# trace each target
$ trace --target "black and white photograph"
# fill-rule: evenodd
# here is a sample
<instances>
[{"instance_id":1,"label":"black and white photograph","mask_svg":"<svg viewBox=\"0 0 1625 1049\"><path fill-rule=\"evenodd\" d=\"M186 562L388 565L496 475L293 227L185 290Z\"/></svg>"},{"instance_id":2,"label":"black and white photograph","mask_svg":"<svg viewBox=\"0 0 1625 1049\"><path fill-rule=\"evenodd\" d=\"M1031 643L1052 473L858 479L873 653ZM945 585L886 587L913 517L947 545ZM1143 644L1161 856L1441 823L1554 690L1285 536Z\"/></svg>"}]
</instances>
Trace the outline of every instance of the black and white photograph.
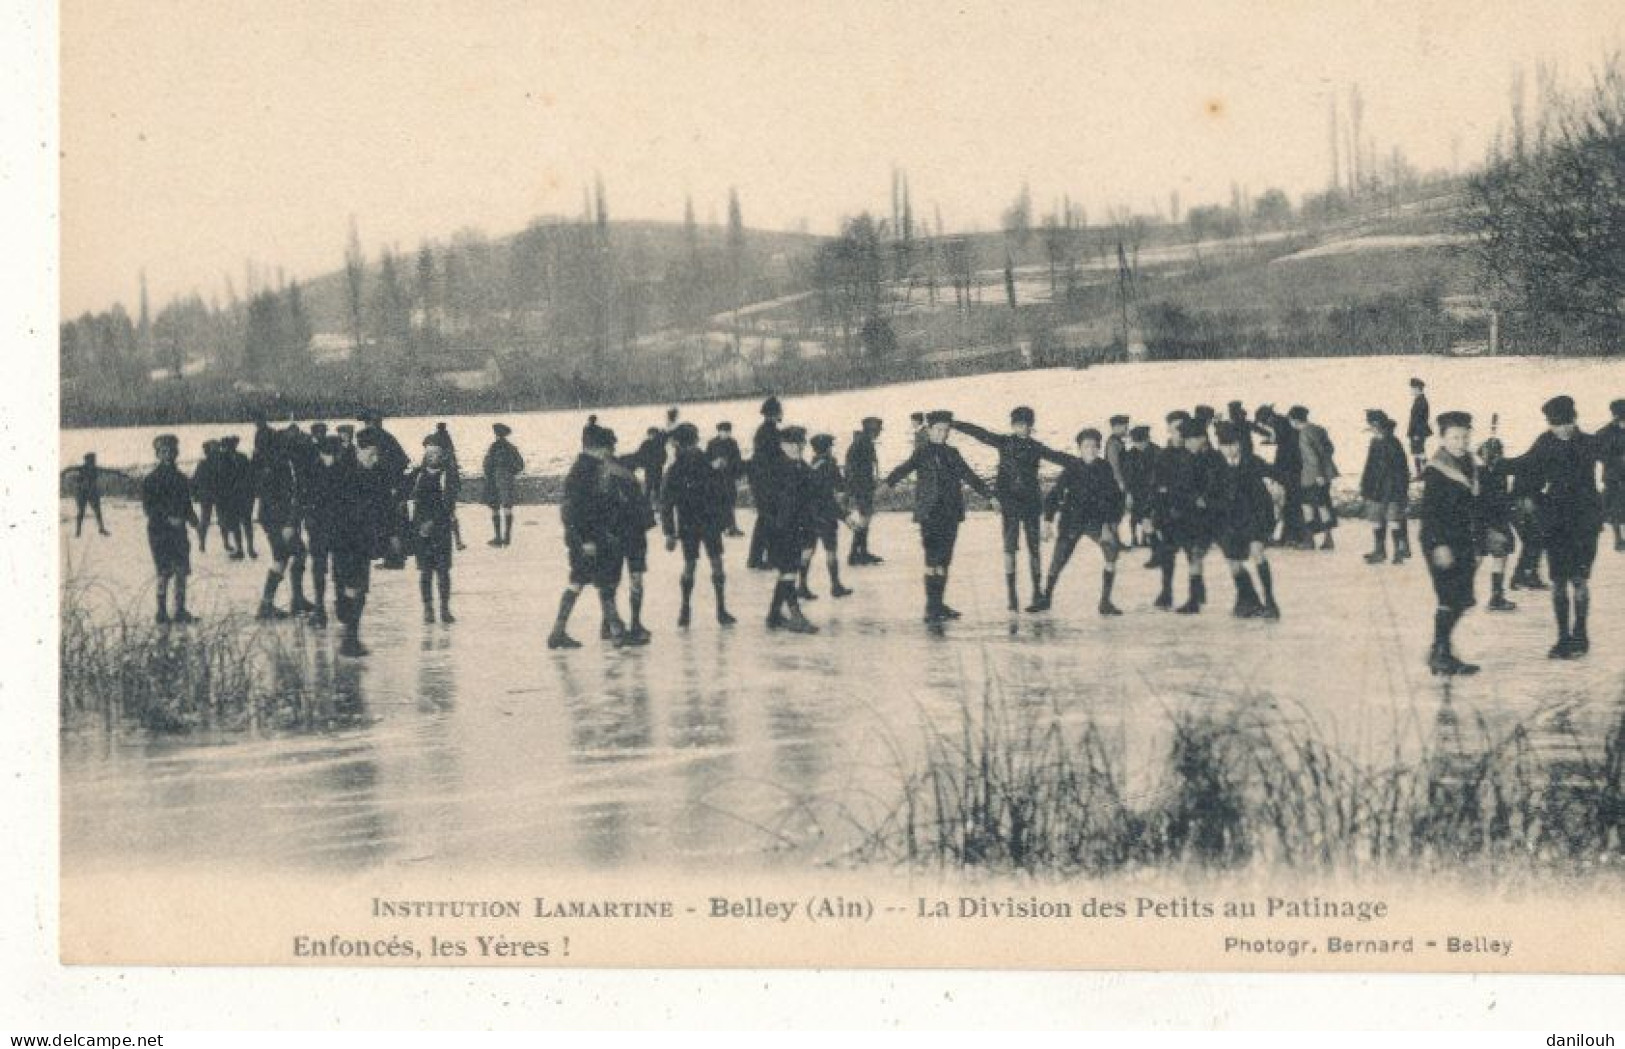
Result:
<instances>
[{"instance_id":1,"label":"black and white photograph","mask_svg":"<svg viewBox=\"0 0 1625 1049\"><path fill-rule=\"evenodd\" d=\"M70 965L459 966L1108 969L1618 974L1625 966L1625 18L1618 4L971 3L415 4L62 0L56 561L61 962Z\"/></svg>"}]
</instances>

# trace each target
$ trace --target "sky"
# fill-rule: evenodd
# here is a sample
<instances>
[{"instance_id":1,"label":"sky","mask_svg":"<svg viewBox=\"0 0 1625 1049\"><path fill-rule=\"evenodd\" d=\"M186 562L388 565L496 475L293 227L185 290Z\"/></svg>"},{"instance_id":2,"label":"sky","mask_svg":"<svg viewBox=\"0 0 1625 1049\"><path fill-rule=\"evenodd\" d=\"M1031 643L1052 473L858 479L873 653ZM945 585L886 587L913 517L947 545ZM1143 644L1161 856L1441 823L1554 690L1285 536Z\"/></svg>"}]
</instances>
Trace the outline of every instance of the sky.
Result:
<instances>
[{"instance_id":1,"label":"sky","mask_svg":"<svg viewBox=\"0 0 1625 1049\"><path fill-rule=\"evenodd\" d=\"M1474 162L1507 117L1513 68L1548 61L1578 79L1625 39L1625 5L1609 0L1551 3L1250 0L954 3L749 0L392 3L287 0L62 0L62 314L135 303L142 269L155 307L178 293L222 294L228 273L241 292L247 260L303 278L339 268L352 214L368 254L478 227L495 236L519 230L535 215L579 213L583 188L601 174L612 218L680 219L689 194L701 221L723 217L729 187L738 187L747 226L833 232L844 215L889 212L891 170L906 170L917 215L940 214L949 229L992 229L1025 180L1041 213L1065 193L1097 217L1114 205L1150 212L1177 190L1183 206L1228 200L1232 183L1302 194L1329 181L1328 99L1360 84L1367 130L1383 152L1396 145L1424 170Z\"/></svg>"}]
</instances>

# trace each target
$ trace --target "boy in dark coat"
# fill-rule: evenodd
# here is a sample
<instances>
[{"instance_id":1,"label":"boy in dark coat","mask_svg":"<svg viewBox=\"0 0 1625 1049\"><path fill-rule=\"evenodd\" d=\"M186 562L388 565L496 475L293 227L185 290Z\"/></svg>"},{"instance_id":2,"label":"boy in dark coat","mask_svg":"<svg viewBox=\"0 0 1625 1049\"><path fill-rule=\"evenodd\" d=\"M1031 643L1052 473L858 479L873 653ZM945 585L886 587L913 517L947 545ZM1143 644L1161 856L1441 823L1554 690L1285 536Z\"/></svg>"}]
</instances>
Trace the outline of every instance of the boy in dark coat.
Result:
<instances>
[{"instance_id":1,"label":"boy in dark coat","mask_svg":"<svg viewBox=\"0 0 1625 1049\"><path fill-rule=\"evenodd\" d=\"M1420 539L1436 598L1434 638L1427 662L1433 675L1471 675L1480 669L1455 657L1452 642L1453 630L1466 611L1475 605L1474 582L1482 533L1479 472L1470 450L1472 419L1467 412L1446 412L1437 418L1441 443L1424 470Z\"/></svg>"},{"instance_id":2,"label":"boy in dark coat","mask_svg":"<svg viewBox=\"0 0 1625 1049\"><path fill-rule=\"evenodd\" d=\"M783 408L776 396L769 396L759 408L763 419L754 435L752 456L747 468L747 479L757 511L756 523L753 527L747 555L747 568L764 570L771 569L766 549L767 527L762 520L762 493L760 489L760 478L769 475L779 459L783 456L778 430L783 418Z\"/></svg>"},{"instance_id":3,"label":"boy in dark coat","mask_svg":"<svg viewBox=\"0 0 1625 1049\"><path fill-rule=\"evenodd\" d=\"M1265 438L1275 449L1270 474L1283 491L1280 519L1279 544L1285 546L1300 546L1304 536L1301 440L1288 417L1276 412L1271 405L1261 405L1254 413L1253 432Z\"/></svg>"},{"instance_id":4,"label":"boy in dark coat","mask_svg":"<svg viewBox=\"0 0 1625 1049\"><path fill-rule=\"evenodd\" d=\"M1150 443L1150 427L1136 426L1129 431L1129 444L1123 453L1122 468L1126 509L1130 518L1130 546L1149 546L1150 539L1152 494L1154 489L1156 447Z\"/></svg>"},{"instance_id":5,"label":"boy in dark coat","mask_svg":"<svg viewBox=\"0 0 1625 1049\"><path fill-rule=\"evenodd\" d=\"M924 554L925 621L933 624L960 617L960 613L946 604L945 597L958 530L965 517L962 485L967 485L998 507L998 501L990 487L972 471L959 452L946 443L954 420L951 411L939 410L926 415L928 440L904 462L890 472L883 483L886 488L892 487L911 474L917 474L913 519L919 526Z\"/></svg>"},{"instance_id":6,"label":"boy in dark coat","mask_svg":"<svg viewBox=\"0 0 1625 1049\"><path fill-rule=\"evenodd\" d=\"M1340 475L1334 460L1334 446L1326 429L1310 420L1308 408L1298 405L1289 410L1289 418L1299 436L1302 467L1300 480L1302 491L1304 517L1307 538L1299 544L1301 548L1313 549L1313 535L1318 532L1324 536L1318 549L1325 551L1334 549L1333 531L1339 522L1331 499L1331 483Z\"/></svg>"},{"instance_id":7,"label":"boy in dark coat","mask_svg":"<svg viewBox=\"0 0 1625 1049\"><path fill-rule=\"evenodd\" d=\"M317 443L318 461L302 491L303 502L302 515L305 524L314 607L308 620L311 626L321 628L327 626L326 597L328 576L332 565L334 540L341 504L350 494L344 489L355 481L353 472L342 460L342 444L337 437L324 437Z\"/></svg>"},{"instance_id":8,"label":"boy in dark coat","mask_svg":"<svg viewBox=\"0 0 1625 1049\"><path fill-rule=\"evenodd\" d=\"M1605 517L1613 533L1615 552L1625 552L1625 399L1617 399L1610 403L1611 422L1599 430L1596 436L1599 455L1603 464Z\"/></svg>"},{"instance_id":9,"label":"boy in dark coat","mask_svg":"<svg viewBox=\"0 0 1625 1049\"><path fill-rule=\"evenodd\" d=\"M582 590L590 584L598 589L603 617L616 647L624 645L625 630L616 609L606 567L611 559L621 556L614 545L613 527L614 507L603 479L607 462L614 456L615 434L591 421L583 431L583 448L565 478L560 512L569 564L568 584L562 593L555 623L547 641L550 650L580 648L580 644L567 634L568 619Z\"/></svg>"},{"instance_id":10,"label":"boy in dark coat","mask_svg":"<svg viewBox=\"0 0 1625 1049\"><path fill-rule=\"evenodd\" d=\"M691 600L699 557L702 547L708 560L716 602L716 619L721 626L732 626L735 621L726 608L723 538L725 525L731 518L734 488L729 460L721 454L710 461L698 445L698 430L690 423L681 423L672 433L676 451L672 466L666 471L659 503L662 527L668 552L681 546L684 565L680 579L681 606L677 626L687 628L691 620ZM718 448L714 439L709 448Z\"/></svg>"},{"instance_id":11,"label":"boy in dark coat","mask_svg":"<svg viewBox=\"0 0 1625 1049\"><path fill-rule=\"evenodd\" d=\"M1109 432L1105 437L1102 451L1103 457L1113 474L1120 491L1127 492L1127 483L1122 464L1123 455L1126 450L1131 419L1129 415L1120 414L1109 417Z\"/></svg>"},{"instance_id":12,"label":"boy in dark coat","mask_svg":"<svg viewBox=\"0 0 1625 1049\"><path fill-rule=\"evenodd\" d=\"M649 493L640 485L633 471L638 463L647 463L638 453L628 457L612 458L606 462L603 477L611 509L612 561L606 568L613 603L623 567L628 577L629 617L622 642L629 647L649 644L652 636L642 622L641 615L644 596L644 581L647 571L648 532L656 523ZM614 641L614 630L607 619L601 626L601 638ZM661 456L666 455L662 443ZM663 465L660 471L663 480Z\"/></svg>"},{"instance_id":13,"label":"boy in dark coat","mask_svg":"<svg viewBox=\"0 0 1625 1049\"><path fill-rule=\"evenodd\" d=\"M1239 618L1280 619L1280 611L1274 596L1272 571L1264 549L1275 527L1273 499L1265 484L1266 466L1246 449L1246 426L1226 420L1215 424L1214 431L1222 461L1213 476L1209 508L1216 539L1235 583L1236 599L1232 614Z\"/></svg>"},{"instance_id":14,"label":"boy in dark coat","mask_svg":"<svg viewBox=\"0 0 1625 1049\"><path fill-rule=\"evenodd\" d=\"M997 434L969 422L955 419L952 428L996 449L999 455L994 487L1000 506L1008 610L1015 613L1019 608L1017 581L1017 553L1023 536L1026 543L1033 598L1029 611L1040 611L1044 592L1040 541L1043 495L1039 481L1039 468L1042 461L1065 465L1060 455L1031 437L1036 415L1030 407L1021 406L1010 412L1011 430L1008 434Z\"/></svg>"},{"instance_id":15,"label":"boy in dark coat","mask_svg":"<svg viewBox=\"0 0 1625 1049\"><path fill-rule=\"evenodd\" d=\"M75 537L80 537L87 508L92 511L100 536L109 536L110 532L106 529L103 521L100 496L100 478L102 474L110 473L128 476L121 471L107 469L98 466L95 453L86 453L80 465L69 467L62 471L63 475L72 474L76 507L75 526Z\"/></svg>"},{"instance_id":16,"label":"boy in dark coat","mask_svg":"<svg viewBox=\"0 0 1625 1049\"><path fill-rule=\"evenodd\" d=\"M487 545L506 546L511 544L515 495L515 481L525 468L524 459L518 450L508 439L512 432L509 426L501 422L493 424L494 438L482 460L482 470L485 500L490 510L494 536Z\"/></svg>"},{"instance_id":17,"label":"boy in dark coat","mask_svg":"<svg viewBox=\"0 0 1625 1049\"><path fill-rule=\"evenodd\" d=\"M1506 563L1514 545L1512 484L1513 479L1501 440L1493 435L1479 447L1480 467L1480 513L1483 537L1481 554L1490 560L1491 597L1486 607L1489 612L1504 612L1516 610L1516 604L1505 597Z\"/></svg>"},{"instance_id":18,"label":"boy in dark coat","mask_svg":"<svg viewBox=\"0 0 1625 1049\"><path fill-rule=\"evenodd\" d=\"M288 431L279 432L272 430L258 438L253 467L259 506L259 520L268 542L272 562L268 569L257 616L261 620L283 619L291 615L301 615L314 610L304 595L303 580L306 564L306 548L302 535L302 477L296 443L300 436ZM290 581L290 610L285 612L275 606L274 599L285 573Z\"/></svg>"},{"instance_id":19,"label":"boy in dark coat","mask_svg":"<svg viewBox=\"0 0 1625 1049\"><path fill-rule=\"evenodd\" d=\"M846 487L839 466L833 454L833 436L826 434L812 436L810 443L813 454L808 480L812 489L810 504L811 524L798 583L798 596L804 600L817 598L808 585L808 573L818 545L822 544L831 585L831 597L838 598L849 596L853 591L842 585L839 573L838 534L843 512L840 499Z\"/></svg>"},{"instance_id":20,"label":"boy in dark coat","mask_svg":"<svg viewBox=\"0 0 1625 1049\"><path fill-rule=\"evenodd\" d=\"M318 485L330 484L336 498L332 505L330 547L334 593L334 616L345 629L339 653L353 659L370 654L360 639L360 624L370 588L371 563L385 552L396 512L392 484L380 462L380 440L375 432L364 432L354 439L353 458L347 458L342 437L332 455L335 474L325 482L319 478Z\"/></svg>"},{"instance_id":21,"label":"boy in dark coat","mask_svg":"<svg viewBox=\"0 0 1625 1049\"><path fill-rule=\"evenodd\" d=\"M1044 590L1035 600L1033 611L1043 611L1051 608L1057 582L1081 539L1087 538L1097 544L1104 559L1101 587L1097 610L1101 616L1115 616L1123 614L1111 601L1118 551L1117 525L1124 511L1124 496L1111 465L1100 457L1101 435L1098 430L1086 428L1076 438L1077 456L1068 457L1060 477L1046 497L1044 505L1045 532L1054 535L1056 518L1060 521Z\"/></svg>"},{"instance_id":22,"label":"boy in dark coat","mask_svg":"<svg viewBox=\"0 0 1625 1049\"><path fill-rule=\"evenodd\" d=\"M220 495L218 442L206 439L203 443L203 456L194 469L191 482L193 496L197 503L199 513L198 536L200 553L206 552L208 532L214 520ZM222 526L223 537L226 532ZM227 547L229 553L229 541Z\"/></svg>"},{"instance_id":23,"label":"boy in dark coat","mask_svg":"<svg viewBox=\"0 0 1625 1049\"><path fill-rule=\"evenodd\" d=\"M810 469L802 459L806 438L805 430L797 425L774 431L780 445L779 455L765 457L756 482L761 501L758 520L762 525L764 547L769 566L777 576L766 624L771 631L781 629L804 634L818 633L818 628L806 620L799 603L797 583L803 561L803 553L813 517L813 490Z\"/></svg>"},{"instance_id":24,"label":"boy in dark coat","mask_svg":"<svg viewBox=\"0 0 1625 1049\"><path fill-rule=\"evenodd\" d=\"M719 460L723 463L718 469L722 492L726 495L723 534L728 537L740 537L744 534L738 529L736 520L737 483L744 470L743 458L737 441L733 435L731 422L723 421L717 424L717 433L707 444L704 454L705 458L714 464Z\"/></svg>"},{"instance_id":25,"label":"boy in dark coat","mask_svg":"<svg viewBox=\"0 0 1625 1049\"><path fill-rule=\"evenodd\" d=\"M1410 381L1412 400L1407 428L1411 456L1416 476L1420 478L1427 462L1426 440L1434 434L1430 424L1431 414L1423 380L1413 377Z\"/></svg>"},{"instance_id":26,"label":"boy in dark coat","mask_svg":"<svg viewBox=\"0 0 1625 1049\"><path fill-rule=\"evenodd\" d=\"M1199 419L1192 417L1179 422L1182 444L1165 452L1159 461L1159 482L1165 510L1163 529L1167 545L1167 556L1163 564L1163 586L1154 607L1168 609L1171 605L1174 552L1183 552L1187 563L1189 591L1187 601L1174 610L1183 615L1198 614L1206 600L1204 561L1213 539L1212 495L1223 465L1222 457L1209 445L1207 429Z\"/></svg>"},{"instance_id":27,"label":"boy in dark coat","mask_svg":"<svg viewBox=\"0 0 1625 1049\"><path fill-rule=\"evenodd\" d=\"M406 475L412 466L410 458L398 440L384 428L384 418L378 410L368 409L358 414L358 421L363 425L358 434L372 434L378 456L378 465L391 486L391 505L397 516L389 531L389 539L382 557L382 568L399 569L404 567L403 537L406 532L406 510L403 487Z\"/></svg>"},{"instance_id":28,"label":"boy in dark coat","mask_svg":"<svg viewBox=\"0 0 1625 1049\"><path fill-rule=\"evenodd\" d=\"M190 568L188 528L198 524L187 478L177 469L178 439L172 434L161 434L153 442L159 464L142 480L142 506L146 517L149 546L157 577L156 596L157 601L156 622L161 623L190 623L196 621L186 608L186 586ZM167 607L167 596L172 580L174 587L174 613L170 614Z\"/></svg>"},{"instance_id":29,"label":"boy in dark coat","mask_svg":"<svg viewBox=\"0 0 1625 1049\"><path fill-rule=\"evenodd\" d=\"M1177 550L1168 538L1168 525L1170 509L1166 480L1167 474L1173 463L1168 454L1184 447L1181 428L1190 415L1184 409L1177 409L1168 413L1165 419L1165 441L1152 458L1151 485L1151 497L1146 511L1151 522L1150 537L1151 555L1144 568L1160 570L1162 577L1161 593L1171 594L1172 579L1176 565ZM1171 607L1171 597L1167 604L1157 607Z\"/></svg>"},{"instance_id":30,"label":"boy in dark coat","mask_svg":"<svg viewBox=\"0 0 1625 1049\"><path fill-rule=\"evenodd\" d=\"M1410 469L1403 447L1395 435L1396 424L1383 411L1372 409L1365 414L1372 438L1360 484L1360 494L1373 529L1373 550L1364 557L1367 564L1381 564L1387 560L1386 534L1392 528L1394 543L1393 564L1401 564L1410 554L1406 523L1408 506Z\"/></svg>"},{"instance_id":31,"label":"boy in dark coat","mask_svg":"<svg viewBox=\"0 0 1625 1049\"><path fill-rule=\"evenodd\" d=\"M1559 395L1541 406L1549 428L1517 462L1515 494L1535 516L1545 546L1558 637L1548 656L1559 659L1577 658L1588 653L1589 578L1596 555L1602 520L1602 504L1596 481L1598 450L1594 438L1579 430L1573 398Z\"/></svg>"},{"instance_id":32,"label":"boy in dark coat","mask_svg":"<svg viewBox=\"0 0 1625 1049\"><path fill-rule=\"evenodd\" d=\"M642 469L646 497L651 504L656 500L661 489L665 467L668 457L666 445L668 433L659 427L648 427L644 441L632 455L620 458L623 466L634 471Z\"/></svg>"},{"instance_id":33,"label":"boy in dark coat","mask_svg":"<svg viewBox=\"0 0 1625 1049\"><path fill-rule=\"evenodd\" d=\"M239 450L240 438L236 435L229 435L220 439L221 455L221 489L219 509L222 525L234 539L234 551L230 556L235 561L246 557L258 559L254 541L253 514L255 499L253 472L250 459Z\"/></svg>"},{"instance_id":34,"label":"boy in dark coat","mask_svg":"<svg viewBox=\"0 0 1625 1049\"><path fill-rule=\"evenodd\" d=\"M854 534L849 551L848 563L851 567L883 564L883 559L871 553L868 546L870 525L874 512L874 497L879 478L878 456L875 445L882 432L883 424L881 419L873 417L863 419L859 430L854 433L847 451L845 476L848 497L861 522L854 526Z\"/></svg>"},{"instance_id":35,"label":"boy in dark coat","mask_svg":"<svg viewBox=\"0 0 1625 1049\"><path fill-rule=\"evenodd\" d=\"M418 572L423 621L427 624L435 623L435 590L438 583L440 622L447 624L455 622L450 606L453 553L453 518L455 503L453 476L449 468L449 455L432 433L424 439L421 464L408 475L403 489L414 556Z\"/></svg>"}]
</instances>

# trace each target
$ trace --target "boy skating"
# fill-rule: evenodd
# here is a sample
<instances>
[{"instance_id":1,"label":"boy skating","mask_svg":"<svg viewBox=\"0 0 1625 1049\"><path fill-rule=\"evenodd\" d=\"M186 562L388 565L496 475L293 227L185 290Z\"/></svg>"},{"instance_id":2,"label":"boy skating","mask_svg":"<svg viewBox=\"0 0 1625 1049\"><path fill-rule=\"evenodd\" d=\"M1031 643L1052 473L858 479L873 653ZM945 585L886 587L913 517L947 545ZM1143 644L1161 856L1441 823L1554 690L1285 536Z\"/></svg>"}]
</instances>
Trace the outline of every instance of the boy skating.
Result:
<instances>
[{"instance_id":1,"label":"boy skating","mask_svg":"<svg viewBox=\"0 0 1625 1049\"><path fill-rule=\"evenodd\" d=\"M1602 504L1596 481L1597 449L1594 438L1579 430L1573 398L1559 395L1541 406L1549 428L1517 462L1514 493L1534 516L1545 547L1558 637L1548 654L1553 659L1579 658L1589 652L1589 578L1596 555L1602 520Z\"/></svg>"},{"instance_id":2,"label":"boy skating","mask_svg":"<svg viewBox=\"0 0 1625 1049\"><path fill-rule=\"evenodd\" d=\"M913 520L919 526L924 557L925 621L930 624L960 618L961 613L946 604L945 597L958 530L965 517L963 486L968 486L998 507L998 502L991 488L973 472L958 451L947 443L953 420L951 411L937 410L926 415L927 440L905 461L888 474L883 485L888 489L912 474L917 474Z\"/></svg>"},{"instance_id":3,"label":"boy skating","mask_svg":"<svg viewBox=\"0 0 1625 1049\"><path fill-rule=\"evenodd\" d=\"M1280 611L1274 594L1272 570L1265 547L1275 525L1273 499L1265 484L1266 466L1247 449L1246 425L1226 420L1215 424L1214 431L1223 463L1214 473L1210 509L1216 540L1234 581L1236 596L1232 614L1239 618L1280 619Z\"/></svg>"},{"instance_id":4,"label":"boy skating","mask_svg":"<svg viewBox=\"0 0 1625 1049\"><path fill-rule=\"evenodd\" d=\"M453 563L453 524L456 494L449 454L432 433L424 439L421 464L407 476L404 488L408 523L419 580L419 589L424 624L433 624L436 619L436 591L438 587L439 622L446 624L456 622L451 607L451 574Z\"/></svg>"},{"instance_id":5,"label":"boy skating","mask_svg":"<svg viewBox=\"0 0 1625 1049\"><path fill-rule=\"evenodd\" d=\"M1117 526L1124 511L1124 497L1110 464L1101 457L1101 433L1089 427L1076 435L1077 456L1068 458L1058 481L1050 490L1044 502L1045 532L1056 536L1044 589L1031 611L1045 611L1052 607L1056 586L1078 543L1087 538L1098 546L1104 559L1097 612L1104 617L1123 614L1111 601L1119 549ZM1060 530L1055 534L1057 517Z\"/></svg>"},{"instance_id":6,"label":"boy skating","mask_svg":"<svg viewBox=\"0 0 1625 1049\"><path fill-rule=\"evenodd\" d=\"M1427 661L1431 673L1437 676L1471 675L1478 672L1479 666L1460 660L1453 651L1453 631L1468 609L1476 605L1474 586L1481 535L1480 477L1470 449L1472 418L1466 412L1446 412L1437 418L1440 443L1424 470L1420 541L1436 597L1433 643Z\"/></svg>"},{"instance_id":7,"label":"boy skating","mask_svg":"<svg viewBox=\"0 0 1625 1049\"><path fill-rule=\"evenodd\" d=\"M845 478L849 500L860 523L856 524L849 552L848 565L856 567L882 564L884 560L869 550L869 533L875 507L875 494L879 479L879 467L876 446L883 429L883 421L875 416L862 419L859 430L854 433L847 449Z\"/></svg>"},{"instance_id":8,"label":"boy skating","mask_svg":"<svg viewBox=\"0 0 1625 1049\"><path fill-rule=\"evenodd\" d=\"M1023 406L1013 409L1010 415L1011 431L1006 434L997 434L969 422L957 419L951 424L954 429L999 451L994 486L1000 508L1008 611L1018 612L1017 559L1019 547L1025 540L1033 601L1027 611L1041 611L1044 590L1041 557L1041 520L1043 512L1043 495L1039 481L1039 466L1044 460L1063 466L1065 459L1031 436L1035 423L1035 414L1031 408Z\"/></svg>"},{"instance_id":9,"label":"boy skating","mask_svg":"<svg viewBox=\"0 0 1625 1049\"><path fill-rule=\"evenodd\" d=\"M488 545L499 547L511 546L514 511L516 480L526 467L523 457L509 439L512 429L501 422L493 424L493 440L486 452L482 464L485 502L490 510L493 536Z\"/></svg>"},{"instance_id":10,"label":"boy skating","mask_svg":"<svg viewBox=\"0 0 1625 1049\"><path fill-rule=\"evenodd\" d=\"M190 569L188 528L198 525L187 478L177 469L178 439L169 433L155 437L154 448L159 464L142 480L142 506L146 517L149 546L156 573L156 620L159 624L196 622L186 606L186 587ZM171 583L174 590L174 610L170 612L167 605Z\"/></svg>"},{"instance_id":11,"label":"boy skating","mask_svg":"<svg viewBox=\"0 0 1625 1049\"><path fill-rule=\"evenodd\" d=\"M687 628L691 621L691 601L699 558L702 548L709 564L719 626L732 626L735 622L726 605L723 535L726 525L732 518L734 483L730 463L722 454L710 461L699 446L697 429L690 423L679 424L672 433L676 453L671 467L666 471L659 503L662 527L668 552L681 547L683 563L680 585L681 603L677 626Z\"/></svg>"},{"instance_id":12,"label":"boy skating","mask_svg":"<svg viewBox=\"0 0 1625 1049\"><path fill-rule=\"evenodd\" d=\"M1380 410L1372 409L1366 412L1367 425L1372 437L1360 483L1360 494L1373 531L1373 550L1364 557L1367 564L1383 564L1387 559L1387 534L1391 529L1393 537L1393 564L1400 564L1410 556L1407 522L1409 494L1410 469L1404 449L1395 435L1396 423Z\"/></svg>"}]
</instances>

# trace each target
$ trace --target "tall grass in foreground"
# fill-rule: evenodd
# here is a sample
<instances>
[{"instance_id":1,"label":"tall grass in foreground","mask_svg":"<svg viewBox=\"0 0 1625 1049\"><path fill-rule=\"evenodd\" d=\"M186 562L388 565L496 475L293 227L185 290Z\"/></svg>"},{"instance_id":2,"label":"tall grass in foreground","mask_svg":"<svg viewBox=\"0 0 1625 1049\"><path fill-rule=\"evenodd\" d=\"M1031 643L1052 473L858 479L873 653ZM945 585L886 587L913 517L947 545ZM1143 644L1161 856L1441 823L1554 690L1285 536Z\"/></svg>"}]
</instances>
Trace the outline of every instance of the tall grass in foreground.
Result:
<instances>
[{"instance_id":1,"label":"tall grass in foreground","mask_svg":"<svg viewBox=\"0 0 1625 1049\"><path fill-rule=\"evenodd\" d=\"M1007 701L997 682L987 684L980 705L964 704L950 727L929 726L919 764L905 771L895 804L867 824L858 859L914 865L1044 874L1104 874L1144 868L1234 869L1254 865L1317 871L1432 870L1518 863L1577 871L1625 862L1625 711L1598 742L1583 737L1565 710L1550 710L1499 734L1478 718L1467 734L1447 706L1422 751L1373 766L1352 760L1327 743L1318 727L1263 698L1242 696L1215 708L1172 712L1156 766L1132 777L1142 793L1132 793L1120 748L1095 721L1067 719L1054 706L1036 708Z\"/></svg>"},{"instance_id":2,"label":"tall grass in foreground","mask_svg":"<svg viewBox=\"0 0 1625 1049\"><path fill-rule=\"evenodd\" d=\"M60 715L63 725L92 714L110 721L126 720L157 732L180 732L198 728L240 729L284 722L308 705L310 686L301 631L286 637L274 630L259 630L231 614L184 627L156 625L150 618L120 607L110 615L94 615L85 587L65 583L60 608Z\"/></svg>"}]
</instances>

